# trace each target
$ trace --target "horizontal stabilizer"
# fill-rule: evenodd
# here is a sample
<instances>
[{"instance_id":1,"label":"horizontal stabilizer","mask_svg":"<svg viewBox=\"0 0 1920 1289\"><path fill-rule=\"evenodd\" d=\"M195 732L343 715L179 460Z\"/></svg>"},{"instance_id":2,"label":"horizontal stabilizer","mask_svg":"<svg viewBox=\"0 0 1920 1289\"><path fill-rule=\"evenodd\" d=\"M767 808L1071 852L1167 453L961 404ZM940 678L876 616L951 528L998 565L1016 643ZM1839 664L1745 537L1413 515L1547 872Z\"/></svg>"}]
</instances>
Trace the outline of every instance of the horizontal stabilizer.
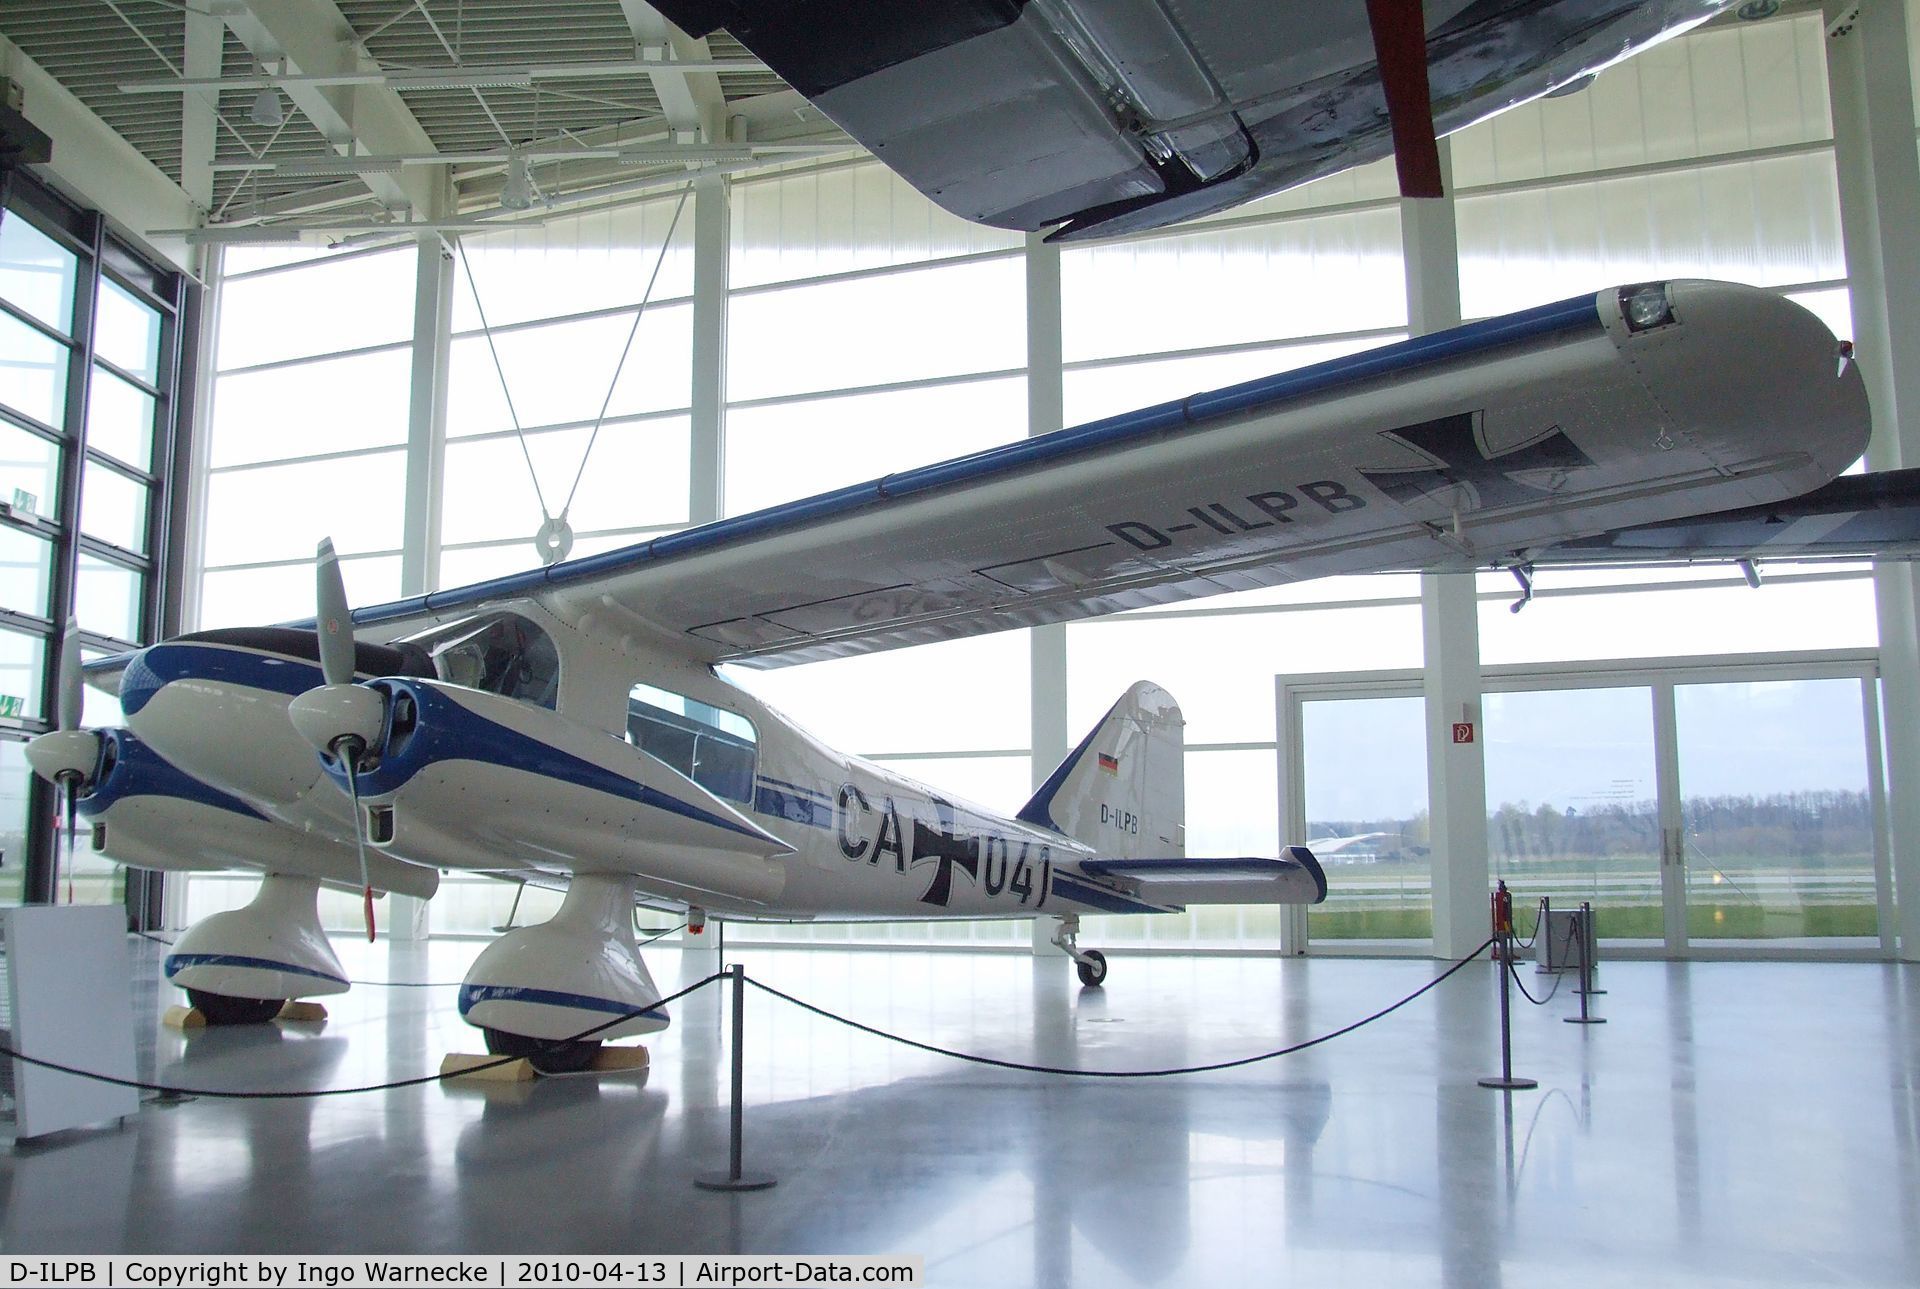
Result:
<instances>
[{"instance_id":1,"label":"horizontal stabilizer","mask_svg":"<svg viewBox=\"0 0 1920 1289\"><path fill-rule=\"evenodd\" d=\"M1325 875L1310 849L1302 846L1287 846L1279 858L1193 858L1085 859L1076 864L1081 873L1126 895L1159 905L1228 904L1248 903L1317 904L1325 900L1327 889Z\"/></svg>"}]
</instances>

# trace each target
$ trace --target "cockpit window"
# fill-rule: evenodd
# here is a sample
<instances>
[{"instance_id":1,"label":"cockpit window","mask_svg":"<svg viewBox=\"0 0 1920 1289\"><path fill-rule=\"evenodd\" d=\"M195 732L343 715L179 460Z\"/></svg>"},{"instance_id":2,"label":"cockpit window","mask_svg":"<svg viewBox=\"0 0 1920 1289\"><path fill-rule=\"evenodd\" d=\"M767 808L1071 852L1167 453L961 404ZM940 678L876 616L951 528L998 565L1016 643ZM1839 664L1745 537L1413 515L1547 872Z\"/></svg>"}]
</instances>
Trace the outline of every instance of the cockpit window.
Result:
<instances>
[{"instance_id":1,"label":"cockpit window","mask_svg":"<svg viewBox=\"0 0 1920 1289\"><path fill-rule=\"evenodd\" d=\"M752 804L757 740L753 724L739 714L640 683L631 690L627 725L629 742L719 797L739 803Z\"/></svg>"},{"instance_id":2,"label":"cockpit window","mask_svg":"<svg viewBox=\"0 0 1920 1289\"><path fill-rule=\"evenodd\" d=\"M550 709L557 707L559 668L558 650L549 635L532 621L518 614L504 613L482 620L435 649L433 655L437 675L447 681Z\"/></svg>"}]
</instances>

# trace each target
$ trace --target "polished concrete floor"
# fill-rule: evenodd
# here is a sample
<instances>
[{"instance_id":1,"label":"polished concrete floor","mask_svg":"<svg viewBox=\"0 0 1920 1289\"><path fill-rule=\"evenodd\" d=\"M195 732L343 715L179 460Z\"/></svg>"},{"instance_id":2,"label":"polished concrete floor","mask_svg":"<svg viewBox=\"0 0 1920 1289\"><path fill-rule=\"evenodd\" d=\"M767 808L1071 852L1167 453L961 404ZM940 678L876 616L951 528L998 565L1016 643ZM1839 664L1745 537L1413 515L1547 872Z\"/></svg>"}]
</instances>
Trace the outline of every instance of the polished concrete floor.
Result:
<instances>
[{"instance_id":1,"label":"polished concrete floor","mask_svg":"<svg viewBox=\"0 0 1920 1289\"><path fill-rule=\"evenodd\" d=\"M0 1152L4 1251L647 1251L919 1254L932 1285L1920 1285L1920 971L1887 965L1616 962L1604 968L1603 1027L1567 1026L1571 994L1516 1012L1516 1072L1538 1078L1540 1090L1504 1095L1475 1085L1496 1067L1492 969L1479 963L1389 1018L1300 1055L1222 1073L1142 1080L1072 1080L971 1066L862 1035L748 991L746 1163L780 1179L769 1192L722 1196L690 1184L726 1161L724 997L713 987L678 1005L645 1082L568 1078L488 1091L441 1085L287 1102L199 1099L147 1106L127 1127L81 1131ZM1065 962L1006 955L757 950L739 954L753 977L885 1029L992 1056L1093 1069L1149 1068L1233 1058L1334 1029L1404 995L1436 971L1421 961L1115 957L1105 990L1081 992ZM447 988L356 987L320 1026L275 1025L181 1036L154 1023L175 992L153 984L160 947L139 941L142 1068L166 1084L229 1088L347 1087L433 1071L444 1051L480 1049ZM478 944L340 945L351 974L364 980L456 982ZM655 948L649 962L668 991L713 969L712 953Z\"/></svg>"}]
</instances>

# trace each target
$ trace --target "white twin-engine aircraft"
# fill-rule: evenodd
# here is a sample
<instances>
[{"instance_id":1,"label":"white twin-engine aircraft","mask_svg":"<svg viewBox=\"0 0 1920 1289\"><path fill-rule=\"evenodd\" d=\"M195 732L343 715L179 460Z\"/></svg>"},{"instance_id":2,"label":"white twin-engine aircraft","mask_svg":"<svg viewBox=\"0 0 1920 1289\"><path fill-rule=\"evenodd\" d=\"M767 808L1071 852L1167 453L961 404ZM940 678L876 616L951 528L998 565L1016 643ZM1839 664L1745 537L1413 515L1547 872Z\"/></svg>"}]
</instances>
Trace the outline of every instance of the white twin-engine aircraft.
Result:
<instances>
[{"instance_id":1,"label":"white twin-engine aircraft","mask_svg":"<svg viewBox=\"0 0 1920 1289\"><path fill-rule=\"evenodd\" d=\"M513 577L348 613L330 548L322 547L318 624L197 632L86 667L95 685L117 685L130 729L77 730L78 679L70 636L60 726L29 746L34 767L76 797L96 851L119 863L168 870L252 868L267 874L250 906L204 918L174 944L164 971L213 1022L266 1019L287 1000L349 988L315 913L320 883L369 891L377 890L431 896L441 870L462 869L567 885L552 920L506 933L476 958L458 1003L495 1052L535 1053L546 1069L584 1061L598 1040L652 1032L669 1023L630 930L635 901L737 919L1051 917L1087 985L1104 979L1105 958L1075 940L1081 913L1153 913L1202 902L1319 902L1326 878L1304 846L1270 857L1187 857L1183 837L1182 716L1170 695L1147 682L1132 687L1017 814L1006 818L830 748L716 673L716 665L777 666L1032 625L1344 572L1525 566L1534 551L1632 525L1779 502L1829 481L1864 451L1869 423L1862 379L1816 317L1769 291L1682 280L1618 288L1081 426ZM590 1043L552 1044L624 1015Z\"/></svg>"}]
</instances>

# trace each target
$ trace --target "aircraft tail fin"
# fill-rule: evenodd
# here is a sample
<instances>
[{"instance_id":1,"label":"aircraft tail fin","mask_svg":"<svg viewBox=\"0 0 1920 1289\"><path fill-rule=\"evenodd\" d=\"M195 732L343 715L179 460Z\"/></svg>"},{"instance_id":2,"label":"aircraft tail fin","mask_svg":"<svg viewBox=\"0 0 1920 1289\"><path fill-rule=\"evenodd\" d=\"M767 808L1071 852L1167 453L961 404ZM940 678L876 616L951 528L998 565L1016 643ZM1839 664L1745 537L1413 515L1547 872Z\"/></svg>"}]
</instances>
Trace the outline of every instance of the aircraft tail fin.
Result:
<instances>
[{"instance_id":1,"label":"aircraft tail fin","mask_svg":"<svg viewBox=\"0 0 1920 1289\"><path fill-rule=\"evenodd\" d=\"M1023 821L1054 830L1094 848L1097 854L1114 859L1184 857L1184 719L1173 697L1154 683L1136 682L1052 774L1017 816Z\"/></svg>"}]
</instances>

